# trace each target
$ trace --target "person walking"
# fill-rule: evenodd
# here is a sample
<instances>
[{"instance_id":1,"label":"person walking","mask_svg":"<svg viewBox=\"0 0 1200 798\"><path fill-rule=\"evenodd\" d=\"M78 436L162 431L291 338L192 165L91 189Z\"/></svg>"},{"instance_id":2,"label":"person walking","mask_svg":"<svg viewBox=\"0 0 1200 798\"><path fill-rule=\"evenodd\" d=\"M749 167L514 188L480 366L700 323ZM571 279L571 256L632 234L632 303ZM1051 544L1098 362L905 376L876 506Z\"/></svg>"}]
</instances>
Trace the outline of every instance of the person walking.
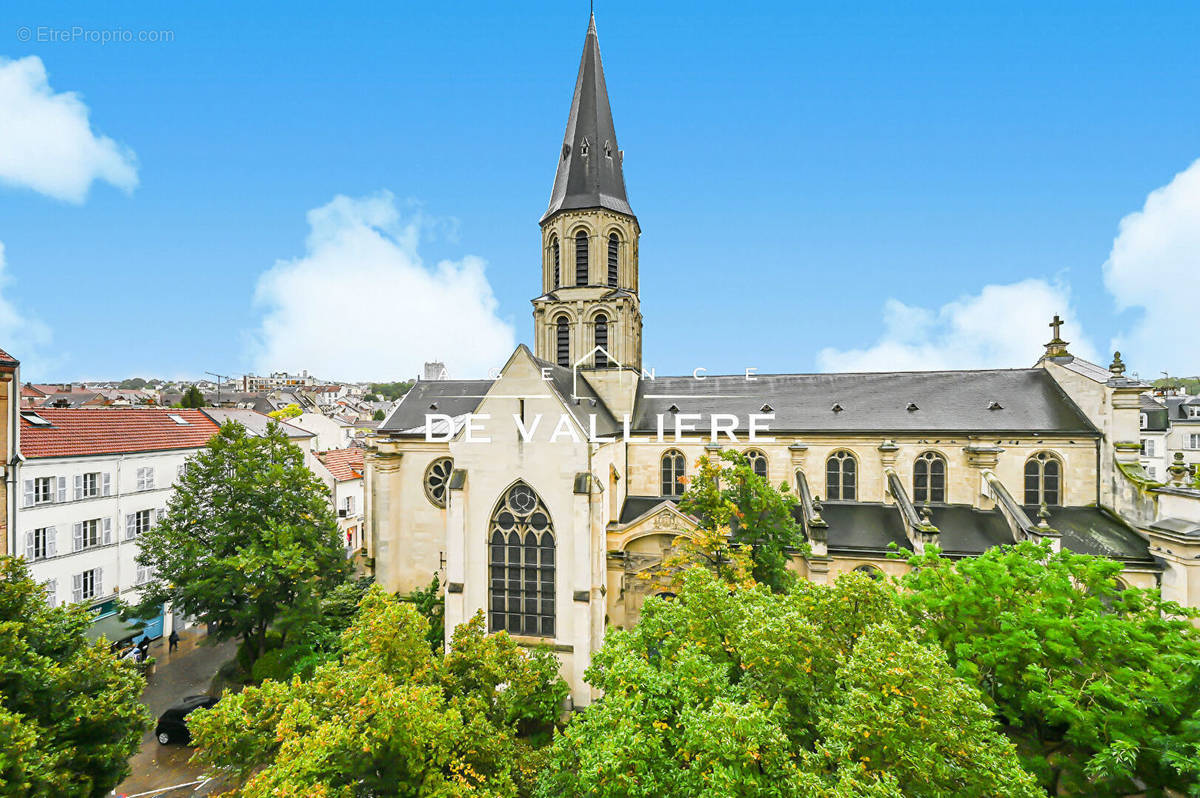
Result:
<instances>
[{"instance_id":1,"label":"person walking","mask_svg":"<svg viewBox=\"0 0 1200 798\"><path fill-rule=\"evenodd\" d=\"M175 629L172 629L172 631L168 638L169 647L168 649L169 653L178 648L179 641L180 637Z\"/></svg>"}]
</instances>

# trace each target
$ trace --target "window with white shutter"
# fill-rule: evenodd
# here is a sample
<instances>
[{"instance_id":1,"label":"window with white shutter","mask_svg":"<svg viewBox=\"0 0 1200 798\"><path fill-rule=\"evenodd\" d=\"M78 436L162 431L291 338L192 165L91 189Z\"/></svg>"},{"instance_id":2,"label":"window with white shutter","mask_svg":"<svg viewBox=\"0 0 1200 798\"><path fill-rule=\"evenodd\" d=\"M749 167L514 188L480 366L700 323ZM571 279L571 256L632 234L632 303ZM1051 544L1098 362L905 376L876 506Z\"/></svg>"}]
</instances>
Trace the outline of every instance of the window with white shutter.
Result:
<instances>
[{"instance_id":1,"label":"window with white shutter","mask_svg":"<svg viewBox=\"0 0 1200 798\"><path fill-rule=\"evenodd\" d=\"M150 581L154 575L154 570L153 566L145 566L137 565L136 582L137 585L143 585Z\"/></svg>"},{"instance_id":2,"label":"window with white shutter","mask_svg":"<svg viewBox=\"0 0 1200 798\"><path fill-rule=\"evenodd\" d=\"M67 499L67 480L65 476L61 476L57 478L57 502L65 502Z\"/></svg>"},{"instance_id":3,"label":"window with white shutter","mask_svg":"<svg viewBox=\"0 0 1200 798\"><path fill-rule=\"evenodd\" d=\"M156 486L156 475L154 467L146 467L146 490L154 490Z\"/></svg>"},{"instance_id":4,"label":"window with white shutter","mask_svg":"<svg viewBox=\"0 0 1200 798\"><path fill-rule=\"evenodd\" d=\"M55 548L55 527L44 527L26 531L25 554L27 561L39 560L52 556L56 553Z\"/></svg>"},{"instance_id":5,"label":"window with white shutter","mask_svg":"<svg viewBox=\"0 0 1200 798\"><path fill-rule=\"evenodd\" d=\"M26 494L27 506L32 505L48 503L53 500L53 477L39 477L26 481Z\"/></svg>"},{"instance_id":6,"label":"window with white shutter","mask_svg":"<svg viewBox=\"0 0 1200 798\"><path fill-rule=\"evenodd\" d=\"M157 508L155 512L155 517L154 524L156 525L162 522L165 517L166 513L166 508Z\"/></svg>"},{"instance_id":7,"label":"window with white shutter","mask_svg":"<svg viewBox=\"0 0 1200 798\"><path fill-rule=\"evenodd\" d=\"M102 476L102 495L107 496L111 495L111 474L105 472Z\"/></svg>"},{"instance_id":8,"label":"window with white shutter","mask_svg":"<svg viewBox=\"0 0 1200 798\"><path fill-rule=\"evenodd\" d=\"M136 527L136 513L129 513L125 515L125 540L133 539L138 533Z\"/></svg>"},{"instance_id":9,"label":"window with white shutter","mask_svg":"<svg viewBox=\"0 0 1200 798\"><path fill-rule=\"evenodd\" d=\"M83 537L83 522L78 522L73 525L73 551L79 551L84 548Z\"/></svg>"},{"instance_id":10,"label":"window with white shutter","mask_svg":"<svg viewBox=\"0 0 1200 798\"><path fill-rule=\"evenodd\" d=\"M57 526L50 526L46 528L47 556L52 557L57 555Z\"/></svg>"},{"instance_id":11,"label":"window with white shutter","mask_svg":"<svg viewBox=\"0 0 1200 798\"><path fill-rule=\"evenodd\" d=\"M139 536L151 528L152 510L144 510L126 515L126 539L131 539Z\"/></svg>"},{"instance_id":12,"label":"window with white shutter","mask_svg":"<svg viewBox=\"0 0 1200 798\"><path fill-rule=\"evenodd\" d=\"M43 584L46 594L46 599L48 606L52 608L57 606L57 579L52 579L47 581Z\"/></svg>"},{"instance_id":13,"label":"window with white shutter","mask_svg":"<svg viewBox=\"0 0 1200 798\"><path fill-rule=\"evenodd\" d=\"M83 475L75 475L73 479L74 485L74 499L77 500L84 498L84 492Z\"/></svg>"},{"instance_id":14,"label":"window with white shutter","mask_svg":"<svg viewBox=\"0 0 1200 798\"><path fill-rule=\"evenodd\" d=\"M92 519L78 523L74 525L74 550L78 551L111 542L111 518L107 519Z\"/></svg>"},{"instance_id":15,"label":"window with white shutter","mask_svg":"<svg viewBox=\"0 0 1200 798\"><path fill-rule=\"evenodd\" d=\"M83 589L83 580L84 574L74 574L72 577L72 603L79 603L84 600Z\"/></svg>"}]
</instances>

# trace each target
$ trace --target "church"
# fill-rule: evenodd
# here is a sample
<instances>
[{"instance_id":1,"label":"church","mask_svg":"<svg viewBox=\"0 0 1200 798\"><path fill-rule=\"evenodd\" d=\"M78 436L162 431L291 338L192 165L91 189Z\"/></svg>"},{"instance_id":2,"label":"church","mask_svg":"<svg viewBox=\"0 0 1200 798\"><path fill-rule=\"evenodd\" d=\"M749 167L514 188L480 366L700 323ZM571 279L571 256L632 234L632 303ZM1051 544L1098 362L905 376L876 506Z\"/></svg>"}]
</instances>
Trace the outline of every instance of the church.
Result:
<instances>
[{"instance_id":1,"label":"church","mask_svg":"<svg viewBox=\"0 0 1200 798\"><path fill-rule=\"evenodd\" d=\"M1118 355L1107 368L1071 356L1056 316L1045 351L1030 353L1031 368L852 374L760 374L660 376L643 370L637 217L629 203L593 16L588 29L548 207L541 217L540 284L530 274L534 328L532 349L520 344L493 380L419 380L370 440L367 455L367 554L377 580L391 592L427 587L436 573L444 586L447 632L482 610L491 631L505 630L524 644L550 646L557 652L576 707L595 699L583 676L608 627L633 624L653 583L638 576L655 568L675 539L694 525L676 504L699 457L728 447L744 453L757 473L796 492L810 553L792 558L797 574L822 584L852 570L900 573L908 566L887 555L892 544L915 552L934 544L950 557L966 557L1021 540L1050 540L1055 547L1118 559L1127 586L1162 587L1167 597L1195 605L1200 585L1190 545L1156 536L1142 507L1150 481L1138 463L1140 396L1149 386L1126 376Z\"/></svg>"}]
</instances>

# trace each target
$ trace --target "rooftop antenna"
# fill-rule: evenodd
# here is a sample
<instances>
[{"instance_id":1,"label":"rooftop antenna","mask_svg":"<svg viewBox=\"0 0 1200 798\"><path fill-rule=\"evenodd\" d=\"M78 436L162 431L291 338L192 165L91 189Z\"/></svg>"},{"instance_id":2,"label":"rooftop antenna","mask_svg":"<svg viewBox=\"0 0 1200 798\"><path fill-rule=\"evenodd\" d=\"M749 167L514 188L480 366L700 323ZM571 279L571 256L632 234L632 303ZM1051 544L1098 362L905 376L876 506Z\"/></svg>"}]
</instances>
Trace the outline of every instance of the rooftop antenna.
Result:
<instances>
[{"instance_id":1,"label":"rooftop antenna","mask_svg":"<svg viewBox=\"0 0 1200 798\"><path fill-rule=\"evenodd\" d=\"M221 403L220 399L221 395L221 385L223 379L229 379L229 375L221 375L210 371L206 371L203 373L213 376L217 378L217 406L220 407Z\"/></svg>"}]
</instances>

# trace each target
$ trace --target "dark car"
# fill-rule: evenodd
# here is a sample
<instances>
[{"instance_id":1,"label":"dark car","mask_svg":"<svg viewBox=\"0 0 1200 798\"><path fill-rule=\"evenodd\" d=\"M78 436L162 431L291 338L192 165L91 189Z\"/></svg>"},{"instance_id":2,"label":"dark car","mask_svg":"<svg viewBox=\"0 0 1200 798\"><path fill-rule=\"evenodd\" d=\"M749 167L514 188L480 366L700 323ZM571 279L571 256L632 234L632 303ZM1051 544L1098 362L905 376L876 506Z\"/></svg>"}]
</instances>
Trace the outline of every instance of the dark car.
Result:
<instances>
[{"instance_id":1,"label":"dark car","mask_svg":"<svg viewBox=\"0 0 1200 798\"><path fill-rule=\"evenodd\" d=\"M201 708L205 709L210 708L217 703L218 699L208 695L195 695L186 697L178 704L169 708L159 717L155 732L155 736L160 744L165 745L172 743L188 744L190 740L190 733L187 726L186 719L191 712Z\"/></svg>"}]
</instances>

